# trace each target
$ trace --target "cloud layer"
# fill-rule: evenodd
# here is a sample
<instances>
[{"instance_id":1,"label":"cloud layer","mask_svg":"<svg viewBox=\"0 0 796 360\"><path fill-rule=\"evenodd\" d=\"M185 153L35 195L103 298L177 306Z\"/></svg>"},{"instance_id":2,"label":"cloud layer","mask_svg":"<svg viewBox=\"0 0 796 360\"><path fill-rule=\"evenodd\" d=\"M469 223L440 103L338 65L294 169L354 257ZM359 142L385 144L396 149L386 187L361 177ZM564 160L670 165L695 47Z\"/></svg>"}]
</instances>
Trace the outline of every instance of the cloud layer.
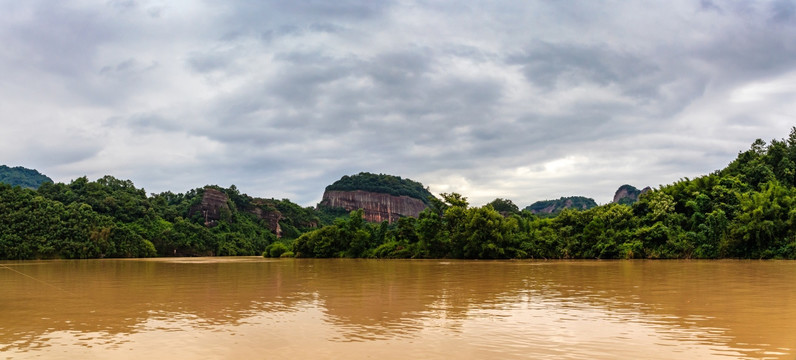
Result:
<instances>
[{"instance_id":1,"label":"cloud layer","mask_svg":"<svg viewBox=\"0 0 796 360\"><path fill-rule=\"evenodd\" d=\"M581 194L605 204L620 185L655 186L720 169L756 138L783 138L796 122L796 4L792 1L728 2L710 1L634 2L447 2L399 1L192 2L128 1L27 1L0 4L0 65L4 78L0 83L0 163L33 167L60 181L110 174L129 179L150 192L183 191L208 184L234 185L253 196L287 198L307 206L318 202L324 187L343 175L366 171L406 176L430 186L432 192L461 192L476 206L502 196L524 207L534 201Z\"/></svg>"}]
</instances>

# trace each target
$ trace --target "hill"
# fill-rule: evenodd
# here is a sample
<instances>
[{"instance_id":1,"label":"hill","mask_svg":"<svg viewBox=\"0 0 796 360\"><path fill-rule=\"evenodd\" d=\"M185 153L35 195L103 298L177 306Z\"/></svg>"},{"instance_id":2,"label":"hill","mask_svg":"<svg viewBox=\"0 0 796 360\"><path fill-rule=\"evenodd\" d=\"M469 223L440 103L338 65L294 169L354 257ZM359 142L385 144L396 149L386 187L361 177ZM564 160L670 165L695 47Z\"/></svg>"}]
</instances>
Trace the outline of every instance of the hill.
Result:
<instances>
[{"instance_id":1,"label":"hill","mask_svg":"<svg viewBox=\"0 0 796 360\"><path fill-rule=\"evenodd\" d=\"M12 186L19 186L25 188L36 189L43 183L48 182L53 183L52 179L40 173L34 169L29 169L22 167L9 167L5 165L0 165L0 183L8 184Z\"/></svg>"},{"instance_id":2,"label":"hill","mask_svg":"<svg viewBox=\"0 0 796 360\"><path fill-rule=\"evenodd\" d=\"M571 197L562 197L557 200L552 200L538 201L524 208L534 214L556 214L565 209L586 210L597 207L597 203L593 199L580 196L573 196Z\"/></svg>"},{"instance_id":3,"label":"hill","mask_svg":"<svg viewBox=\"0 0 796 360\"><path fill-rule=\"evenodd\" d=\"M652 190L650 187L645 187L644 189L640 190L633 186L626 184L619 187L619 188L615 193L612 203L627 205L631 205L639 200L639 196Z\"/></svg>"},{"instance_id":4,"label":"hill","mask_svg":"<svg viewBox=\"0 0 796 360\"><path fill-rule=\"evenodd\" d=\"M419 200L426 204L429 202L429 197L433 195L420 183L409 179L405 179L397 176L382 174L374 174L366 172L361 172L357 175L345 176L326 187L325 191L354 191L359 190L367 192L376 193L387 194L395 196L408 196Z\"/></svg>"},{"instance_id":5,"label":"hill","mask_svg":"<svg viewBox=\"0 0 796 360\"><path fill-rule=\"evenodd\" d=\"M378 222L386 221L390 223L397 221L401 217L417 217L427 206L432 195L421 183L396 176L363 172L356 175L344 176L333 184L326 187L321 203L317 207L322 212L335 209L342 209L344 214L350 211L362 209L365 221Z\"/></svg>"}]
</instances>

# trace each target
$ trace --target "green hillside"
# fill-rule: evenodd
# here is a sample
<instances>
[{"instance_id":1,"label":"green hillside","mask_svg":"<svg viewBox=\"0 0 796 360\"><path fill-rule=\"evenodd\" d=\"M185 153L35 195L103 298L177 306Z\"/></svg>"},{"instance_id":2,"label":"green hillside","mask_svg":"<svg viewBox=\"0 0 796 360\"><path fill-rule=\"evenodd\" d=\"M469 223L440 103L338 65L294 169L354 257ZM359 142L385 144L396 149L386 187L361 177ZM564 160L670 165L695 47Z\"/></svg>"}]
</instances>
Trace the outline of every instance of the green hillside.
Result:
<instances>
[{"instance_id":1,"label":"green hillside","mask_svg":"<svg viewBox=\"0 0 796 360\"><path fill-rule=\"evenodd\" d=\"M8 184L12 186L19 186L25 188L36 189L43 183L48 182L53 183L52 179L40 173L36 170L22 167L9 167L5 165L0 165L0 183Z\"/></svg>"},{"instance_id":2,"label":"green hillside","mask_svg":"<svg viewBox=\"0 0 796 360\"><path fill-rule=\"evenodd\" d=\"M526 258L537 259L626 259L697 258L796 259L796 131L795 126L787 139L766 142L757 140L724 169L693 179L685 179L639 195L639 200L631 205L613 203L584 210L563 209L554 217L542 217L525 210L518 214L502 214L489 205L481 207L470 207L466 197L456 193L440 195L418 218L402 218L392 229L363 223L360 213L353 212L349 219L304 234L295 241L292 248L298 257L442 258L494 259ZM555 210L555 202L538 205Z\"/></svg>"},{"instance_id":3,"label":"green hillside","mask_svg":"<svg viewBox=\"0 0 796 360\"><path fill-rule=\"evenodd\" d=\"M538 201L524 208L534 214L556 214L565 209L586 210L596 207L597 203L593 199L580 196L573 196L571 197L562 197L556 200L552 200Z\"/></svg>"}]
</instances>

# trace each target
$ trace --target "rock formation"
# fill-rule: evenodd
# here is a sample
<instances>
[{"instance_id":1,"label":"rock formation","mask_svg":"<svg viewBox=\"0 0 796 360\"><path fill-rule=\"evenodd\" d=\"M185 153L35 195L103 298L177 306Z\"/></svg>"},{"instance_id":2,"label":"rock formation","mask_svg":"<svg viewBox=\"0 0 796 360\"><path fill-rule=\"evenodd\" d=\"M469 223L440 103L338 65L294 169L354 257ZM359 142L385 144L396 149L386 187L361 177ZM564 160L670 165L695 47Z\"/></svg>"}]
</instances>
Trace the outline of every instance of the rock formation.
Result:
<instances>
[{"instance_id":1,"label":"rock formation","mask_svg":"<svg viewBox=\"0 0 796 360\"><path fill-rule=\"evenodd\" d=\"M612 203L630 205L638 201L640 195L645 193L651 191L651 187L645 187L644 189L640 190L630 185L627 184L620 186L618 190L616 191Z\"/></svg>"},{"instance_id":2,"label":"rock formation","mask_svg":"<svg viewBox=\"0 0 796 360\"><path fill-rule=\"evenodd\" d=\"M342 208L347 211L351 211L360 209L364 209L364 220L371 222L381 222L386 220L391 223L403 216L417 217L421 211L426 208L426 204L420 200L409 196L398 196L381 193L370 192L359 190L348 191L332 190L326 190L323 195L322 202L318 205L333 208Z\"/></svg>"},{"instance_id":3,"label":"rock formation","mask_svg":"<svg viewBox=\"0 0 796 360\"><path fill-rule=\"evenodd\" d=\"M281 238L282 234L282 230L279 221L282 220L282 214L278 210L271 208L265 207L269 205L266 200L260 199L254 199L253 203L255 206L252 210L248 211L264 221L268 224L268 228L278 237L276 238Z\"/></svg>"},{"instance_id":4,"label":"rock formation","mask_svg":"<svg viewBox=\"0 0 796 360\"><path fill-rule=\"evenodd\" d=\"M190 214L201 214L204 220L205 226L210 227L216 226L221 219L224 212L230 213L230 208L228 204L229 199L228 195L221 191L211 187L206 187L204 191L201 202L190 209ZM277 237L281 237L282 231L279 222L282 218L281 214L278 210L269 208L266 200L260 199L254 199L250 207L241 210L254 215L259 219L265 221L268 227Z\"/></svg>"},{"instance_id":5,"label":"rock formation","mask_svg":"<svg viewBox=\"0 0 796 360\"><path fill-rule=\"evenodd\" d=\"M209 187L204 189L201 203L198 204L191 207L190 211L191 215L199 213L203 217L205 226L210 227L217 225L218 221L221 219L222 211L230 212L230 209L227 203L229 199L227 195L221 191Z\"/></svg>"}]
</instances>

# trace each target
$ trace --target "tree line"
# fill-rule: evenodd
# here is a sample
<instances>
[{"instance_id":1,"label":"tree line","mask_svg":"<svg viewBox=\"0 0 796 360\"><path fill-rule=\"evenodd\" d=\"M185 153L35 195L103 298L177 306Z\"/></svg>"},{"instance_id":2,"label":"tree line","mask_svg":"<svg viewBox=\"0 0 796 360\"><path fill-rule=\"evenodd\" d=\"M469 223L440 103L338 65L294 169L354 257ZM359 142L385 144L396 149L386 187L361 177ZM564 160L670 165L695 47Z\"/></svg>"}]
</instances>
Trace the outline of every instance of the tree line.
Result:
<instances>
[{"instance_id":1,"label":"tree line","mask_svg":"<svg viewBox=\"0 0 796 360\"><path fill-rule=\"evenodd\" d=\"M687 178L644 194L634 204L609 204L582 211L566 209L553 218L543 218L526 211L520 211L508 200L498 199L482 207L471 207L465 197L457 193L441 194L440 198L429 198L430 206L416 218L402 218L394 225L364 223L361 211L352 212L348 219L339 219L333 224L304 234L290 244L290 255L304 257L442 258L491 259L619 259L705 258L796 259L796 128L792 128L789 138L766 143L759 139L724 169L695 179Z\"/></svg>"},{"instance_id":2,"label":"tree line","mask_svg":"<svg viewBox=\"0 0 796 360\"><path fill-rule=\"evenodd\" d=\"M466 197L455 192L426 197L428 207L417 218L405 217L393 223L365 223L362 210L348 212L337 209L302 207L285 199L255 199L240 193L234 185L229 188L213 187L227 195L228 202L215 226L207 226L201 213L194 211L203 198L204 188L177 194L170 192L148 195L129 181L106 176L93 182L82 176L68 184L44 182L37 190L0 183L0 259L14 259L250 255L314 257L510 259L610 259L707 258L796 259L796 127L787 139L755 142L724 169L693 179L685 179L642 194L636 203L603 205L582 211L567 208L553 217L540 217L527 210L521 210L508 199L498 199L482 207L471 207ZM279 211L283 238L277 238L267 222L256 215L255 207L264 212ZM420 184L401 178L404 189L425 190ZM376 174L365 181L376 188L381 188ZM342 183L359 181L353 176Z\"/></svg>"},{"instance_id":3,"label":"tree line","mask_svg":"<svg viewBox=\"0 0 796 360\"><path fill-rule=\"evenodd\" d=\"M293 217L284 220L282 225L294 238L307 230L301 227L308 221L315 221L317 217L306 220L308 210L286 200L271 200L259 205L253 205L252 199L238 192L234 185L228 189L216 187L228 196L228 209L222 212L221 219L216 226L206 227L202 214L191 210L201 202L204 189L195 189L182 194L167 192L147 196L144 190L136 188L131 181L107 176L94 181L81 177L68 184L43 183L37 190L0 184L0 259L91 258L118 257L259 255L277 238L265 222L244 208L259 206L265 210L280 209Z\"/></svg>"}]
</instances>

